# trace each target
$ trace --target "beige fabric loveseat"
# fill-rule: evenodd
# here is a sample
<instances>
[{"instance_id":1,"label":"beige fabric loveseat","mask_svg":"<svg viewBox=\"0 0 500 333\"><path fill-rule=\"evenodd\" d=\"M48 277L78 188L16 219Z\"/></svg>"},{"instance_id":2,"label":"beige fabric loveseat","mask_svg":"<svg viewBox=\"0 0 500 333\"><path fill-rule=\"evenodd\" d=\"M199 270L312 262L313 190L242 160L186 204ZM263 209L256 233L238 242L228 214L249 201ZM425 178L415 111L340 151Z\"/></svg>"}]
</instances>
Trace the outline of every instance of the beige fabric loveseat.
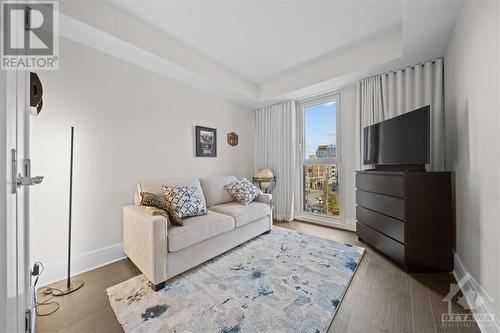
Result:
<instances>
[{"instance_id":1,"label":"beige fabric loveseat","mask_svg":"<svg viewBox=\"0 0 500 333\"><path fill-rule=\"evenodd\" d=\"M143 181L138 184L134 205L128 205L123 208L123 238L124 250L129 259L137 266L151 283L155 291L163 288L165 281L237 246L263 233L271 231L272 225L271 194L262 194L247 206L235 202L223 186L237 180L235 176L219 176L199 179ZM208 208L208 214L203 216L191 217L184 219L184 226L173 226L167 227L168 221L164 216L153 216L145 212L144 208L139 205L139 192L163 193L161 189L162 185L184 185L197 187Z\"/></svg>"}]
</instances>

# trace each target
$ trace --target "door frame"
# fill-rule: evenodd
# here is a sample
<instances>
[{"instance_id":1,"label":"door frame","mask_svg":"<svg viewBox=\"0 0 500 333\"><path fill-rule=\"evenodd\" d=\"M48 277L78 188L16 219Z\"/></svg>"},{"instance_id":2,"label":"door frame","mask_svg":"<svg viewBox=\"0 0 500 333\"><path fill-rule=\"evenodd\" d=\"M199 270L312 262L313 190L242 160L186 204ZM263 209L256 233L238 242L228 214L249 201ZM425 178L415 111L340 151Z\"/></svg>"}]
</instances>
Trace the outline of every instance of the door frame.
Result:
<instances>
[{"instance_id":1,"label":"door frame","mask_svg":"<svg viewBox=\"0 0 500 333\"><path fill-rule=\"evenodd\" d=\"M2 126L5 134L0 141L2 146L1 152L5 161L2 165L2 177L0 182L2 186L1 204L3 213L2 220L5 220L0 229L2 249L0 250L1 258L0 264L4 270L0 275L0 294L5 300L5 309L2 309L2 318L0 322L5 323L5 331L10 332L25 332L25 320L26 310L31 310L32 306L30 272L29 215L29 191L27 187L16 188L16 174L22 173L22 161L29 156L29 125L28 93L28 71L22 71L2 71L1 77L2 101L1 110ZM14 173L12 167L17 168ZM0 331L4 328L0 325ZM17 164L13 161L15 157Z\"/></svg>"},{"instance_id":2,"label":"door frame","mask_svg":"<svg viewBox=\"0 0 500 333\"><path fill-rule=\"evenodd\" d=\"M32 329L34 324L32 291L31 284L29 226L29 187L16 188L17 174L24 174L23 161L29 157L29 70L22 70L0 70L0 126L1 130L0 149L2 160L0 183L2 187L0 198L1 217L0 236L0 297L2 301L0 305L0 331L13 332L25 332L27 328Z\"/></svg>"},{"instance_id":3,"label":"door frame","mask_svg":"<svg viewBox=\"0 0 500 333\"><path fill-rule=\"evenodd\" d=\"M7 289L9 285L7 281L12 281L8 278L7 259L7 198L10 188L8 185L8 175L7 171L9 165L7 151L7 97L7 71L0 71L0 153L2 157L2 162L0 166L0 183L1 187L0 198L0 282L0 331L7 332L7 328L13 327L12 320L6 310L12 307L12 302L9 302L8 295L13 291Z\"/></svg>"}]
</instances>

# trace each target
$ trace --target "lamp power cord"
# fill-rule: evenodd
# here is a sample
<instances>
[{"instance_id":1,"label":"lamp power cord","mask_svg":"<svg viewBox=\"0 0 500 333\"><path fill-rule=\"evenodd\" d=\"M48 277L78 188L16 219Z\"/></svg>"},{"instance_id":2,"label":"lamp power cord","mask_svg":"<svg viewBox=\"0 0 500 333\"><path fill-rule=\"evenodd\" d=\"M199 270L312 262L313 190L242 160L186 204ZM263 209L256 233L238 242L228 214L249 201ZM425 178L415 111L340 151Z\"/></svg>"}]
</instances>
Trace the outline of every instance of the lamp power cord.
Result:
<instances>
[{"instance_id":1,"label":"lamp power cord","mask_svg":"<svg viewBox=\"0 0 500 333\"><path fill-rule=\"evenodd\" d=\"M44 270L44 267L42 263L38 261L34 263L33 269L31 273L32 276L36 276L33 286L33 296L35 307L35 312L37 316L47 316L52 314L56 312L60 307L59 302L53 300L55 296L51 295L54 290L60 292L62 291L58 289L50 287L40 287L38 290L37 287L38 281ZM42 301L38 301L40 296L50 296ZM49 307L49 309L46 308Z\"/></svg>"}]
</instances>

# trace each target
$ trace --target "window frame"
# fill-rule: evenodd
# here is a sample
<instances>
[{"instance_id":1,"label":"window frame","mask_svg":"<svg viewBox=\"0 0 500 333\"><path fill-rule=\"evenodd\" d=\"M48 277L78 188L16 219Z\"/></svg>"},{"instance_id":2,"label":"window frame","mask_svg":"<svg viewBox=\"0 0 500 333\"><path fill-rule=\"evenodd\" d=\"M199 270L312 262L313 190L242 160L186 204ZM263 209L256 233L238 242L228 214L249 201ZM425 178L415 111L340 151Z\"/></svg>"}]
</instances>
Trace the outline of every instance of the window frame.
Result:
<instances>
[{"instance_id":1,"label":"window frame","mask_svg":"<svg viewBox=\"0 0 500 333\"><path fill-rule=\"evenodd\" d=\"M319 97L315 97L299 102L299 132L300 158L304 164L314 165L315 164L335 164L341 162L341 151L340 132L340 93L333 93L331 94L323 95ZM306 143L305 122L305 108L326 103L334 101L336 104L336 153L336 158L325 158L309 159L306 155L306 151L304 148Z\"/></svg>"},{"instance_id":2,"label":"window frame","mask_svg":"<svg viewBox=\"0 0 500 333\"><path fill-rule=\"evenodd\" d=\"M345 225L344 212L344 195L343 184L344 180L343 173L341 136L342 138L341 119L342 108L341 101L341 93L336 91L307 98L297 102L297 157L297 170L299 171L295 201L297 203L295 215L297 219L314 223L329 225ZM339 216L328 216L323 214L308 212L304 211L304 167L308 165L317 165L320 164L334 164L337 166L338 190L340 201ZM305 110L308 107L329 102L336 101L336 158L323 158L309 159L306 155Z\"/></svg>"}]
</instances>

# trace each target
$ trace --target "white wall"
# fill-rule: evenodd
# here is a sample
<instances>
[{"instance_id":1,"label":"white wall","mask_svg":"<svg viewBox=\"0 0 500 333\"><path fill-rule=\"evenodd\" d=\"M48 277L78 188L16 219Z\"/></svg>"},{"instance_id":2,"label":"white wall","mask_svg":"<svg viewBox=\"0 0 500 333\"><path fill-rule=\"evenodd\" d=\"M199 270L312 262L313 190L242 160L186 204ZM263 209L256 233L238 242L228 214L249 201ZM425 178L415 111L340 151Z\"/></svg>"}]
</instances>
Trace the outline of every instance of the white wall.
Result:
<instances>
[{"instance_id":1,"label":"white wall","mask_svg":"<svg viewBox=\"0 0 500 333\"><path fill-rule=\"evenodd\" d=\"M66 258L68 203L70 136L70 126L75 125L74 195L73 226L73 273L122 257L122 206L132 202L136 183L142 179L173 178L231 174L250 177L253 173L254 139L254 113L250 110L178 82L62 38L60 42L60 70L38 73L44 86L44 109L39 117L32 119L31 145L32 151L32 173L45 176L44 183L32 189L32 259L43 261L46 270L41 284L63 277ZM218 158L194 158L194 125L218 128ZM239 145L233 148L226 143L226 133L233 131L240 135Z\"/></svg>"},{"instance_id":2,"label":"white wall","mask_svg":"<svg viewBox=\"0 0 500 333\"><path fill-rule=\"evenodd\" d=\"M446 167L454 172L456 203L457 253L466 268L494 300L493 305L497 318L500 318L500 288L499 205L500 199L499 192L499 98L499 16L498 1L467 1L460 16L445 56Z\"/></svg>"}]
</instances>

